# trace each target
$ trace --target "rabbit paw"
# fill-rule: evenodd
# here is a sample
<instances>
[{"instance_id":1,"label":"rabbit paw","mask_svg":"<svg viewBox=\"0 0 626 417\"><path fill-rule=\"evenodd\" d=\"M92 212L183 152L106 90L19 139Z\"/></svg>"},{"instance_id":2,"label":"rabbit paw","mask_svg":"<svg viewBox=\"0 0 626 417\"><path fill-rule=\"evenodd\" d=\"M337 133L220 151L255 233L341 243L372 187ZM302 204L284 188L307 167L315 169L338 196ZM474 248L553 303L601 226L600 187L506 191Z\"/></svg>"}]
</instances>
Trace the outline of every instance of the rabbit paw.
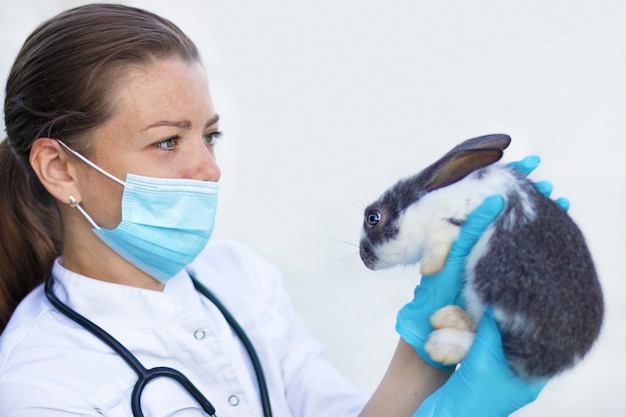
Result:
<instances>
[{"instance_id":1,"label":"rabbit paw","mask_svg":"<svg viewBox=\"0 0 626 417\"><path fill-rule=\"evenodd\" d=\"M459 363L467 354L474 340L474 333L472 332L448 328L444 328L433 331L429 336L424 348L434 361L447 365L453 365Z\"/></svg>"},{"instance_id":2,"label":"rabbit paw","mask_svg":"<svg viewBox=\"0 0 626 417\"><path fill-rule=\"evenodd\" d=\"M444 268L447 257L451 247L451 243L443 243L441 242L436 244L431 244L425 251L422 257L420 268L420 273L427 276L440 272Z\"/></svg>"},{"instance_id":3,"label":"rabbit paw","mask_svg":"<svg viewBox=\"0 0 626 417\"><path fill-rule=\"evenodd\" d=\"M449 305L440 309L431 316L430 321L434 329L451 328L467 331L475 331L474 325L471 319L467 315L464 310L457 306L453 305Z\"/></svg>"}]
</instances>

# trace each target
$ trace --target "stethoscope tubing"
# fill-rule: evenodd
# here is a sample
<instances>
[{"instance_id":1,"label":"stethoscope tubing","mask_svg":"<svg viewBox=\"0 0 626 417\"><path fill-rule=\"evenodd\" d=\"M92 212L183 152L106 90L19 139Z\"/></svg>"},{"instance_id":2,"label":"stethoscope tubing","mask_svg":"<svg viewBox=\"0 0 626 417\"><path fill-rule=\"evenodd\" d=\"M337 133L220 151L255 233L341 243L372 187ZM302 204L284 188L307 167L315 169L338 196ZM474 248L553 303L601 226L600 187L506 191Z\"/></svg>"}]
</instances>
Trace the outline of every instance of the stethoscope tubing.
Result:
<instances>
[{"instance_id":1,"label":"stethoscope tubing","mask_svg":"<svg viewBox=\"0 0 626 417\"><path fill-rule=\"evenodd\" d=\"M150 369L145 368L135 356L117 340L103 329L62 302L53 292L54 277L50 276L45 283L44 290L47 298L56 309L101 340L117 353L135 372L138 378L131 396L131 408L135 417L143 417L140 401L143 390L149 382L156 378L163 377L172 379L179 383L198 403L209 416L216 417L216 410L212 405L184 374L177 370L167 367L157 367ZM220 311L228 323L238 336L248 353L258 382L264 417L271 417L272 415L267 386L260 361L252 344L243 329L230 313L211 291L191 276L195 288L212 302Z\"/></svg>"}]
</instances>

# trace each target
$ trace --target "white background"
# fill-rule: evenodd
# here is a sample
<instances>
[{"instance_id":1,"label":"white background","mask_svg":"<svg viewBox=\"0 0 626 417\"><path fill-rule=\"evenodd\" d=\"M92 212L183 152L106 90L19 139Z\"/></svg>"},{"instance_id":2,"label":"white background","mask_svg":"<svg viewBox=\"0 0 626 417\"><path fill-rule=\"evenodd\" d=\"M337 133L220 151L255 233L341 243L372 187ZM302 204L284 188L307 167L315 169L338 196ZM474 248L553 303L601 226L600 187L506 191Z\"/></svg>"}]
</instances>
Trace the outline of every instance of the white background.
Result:
<instances>
[{"instance_id":1,"label":"white background","mask_svg":"<svg viewBox=\"0 0 626 417\"><path fill-rule=\"evenodd\" d=\"M149 9L175 21L200 46L225 135L217 150L223 172L220 207L215 238L243 240L280 268L307 329L323 340L335 365L360 388L370 393L380 380L398 339L393 329L396 311L409 299L420 276L414 267L371 273L361 263L356 252L363 208L397 179L417 172L463 139L487 133L509 133L514 140L504 159L515 160L529 154L540 155L543 162L531 178L551 180L555 186L554 196L566 195L572 202L570 212L588 238L606 294L606 319L601 338L583 364L550 382L537 401L519 412L515 416L626 416L626 207L624 155L626 136L626 1L592 0L342 1L185 1L144 0L122 2ZM17 50L38 22L82 1L58 0L16 1L0 0L0 74L3 84Z\"/></svg>"}]
</instances>

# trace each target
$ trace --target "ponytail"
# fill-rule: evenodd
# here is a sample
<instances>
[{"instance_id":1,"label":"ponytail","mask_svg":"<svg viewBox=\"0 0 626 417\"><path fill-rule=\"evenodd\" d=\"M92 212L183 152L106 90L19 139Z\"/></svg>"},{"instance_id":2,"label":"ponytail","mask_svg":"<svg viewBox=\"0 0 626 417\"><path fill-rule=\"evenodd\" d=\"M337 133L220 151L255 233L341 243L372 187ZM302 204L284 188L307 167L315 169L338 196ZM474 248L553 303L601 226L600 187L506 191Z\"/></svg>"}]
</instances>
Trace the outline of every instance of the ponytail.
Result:
<instances>
[{"instance_id":1,"label":"ponytail","mask_svg":"<svg viewBox=\"0 0 626 417\"><path fill-rule=\"evenodd\" d=\"M60 253L61 232L59 211L52 198L43 188L23 157L11 148L9 140L6 139L0 143L0 333L3 331L13 311L21 300L50 274L53 261Z\"/></svg>"}]
</instances>

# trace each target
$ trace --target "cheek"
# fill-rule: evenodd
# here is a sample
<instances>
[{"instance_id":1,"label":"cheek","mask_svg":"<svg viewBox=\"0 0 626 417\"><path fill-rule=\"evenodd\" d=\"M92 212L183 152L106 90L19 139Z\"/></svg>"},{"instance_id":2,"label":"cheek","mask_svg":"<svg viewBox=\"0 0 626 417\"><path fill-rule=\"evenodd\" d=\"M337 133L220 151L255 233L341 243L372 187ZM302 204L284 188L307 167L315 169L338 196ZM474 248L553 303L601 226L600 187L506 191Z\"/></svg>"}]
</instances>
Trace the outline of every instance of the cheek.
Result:
<instances>
[{"instance_id":1,"label":"cheek","mask_svg":"<svg viewBox=\"0 0 626 417\"><path fill-rule=\"evenodd\" d=\"M81 181L82 208L91 216L98 226L109 229L115 228L121 222L121 201L124 187L97 173L91 176L88 181Z\"/></svg>"}]
</instances>

